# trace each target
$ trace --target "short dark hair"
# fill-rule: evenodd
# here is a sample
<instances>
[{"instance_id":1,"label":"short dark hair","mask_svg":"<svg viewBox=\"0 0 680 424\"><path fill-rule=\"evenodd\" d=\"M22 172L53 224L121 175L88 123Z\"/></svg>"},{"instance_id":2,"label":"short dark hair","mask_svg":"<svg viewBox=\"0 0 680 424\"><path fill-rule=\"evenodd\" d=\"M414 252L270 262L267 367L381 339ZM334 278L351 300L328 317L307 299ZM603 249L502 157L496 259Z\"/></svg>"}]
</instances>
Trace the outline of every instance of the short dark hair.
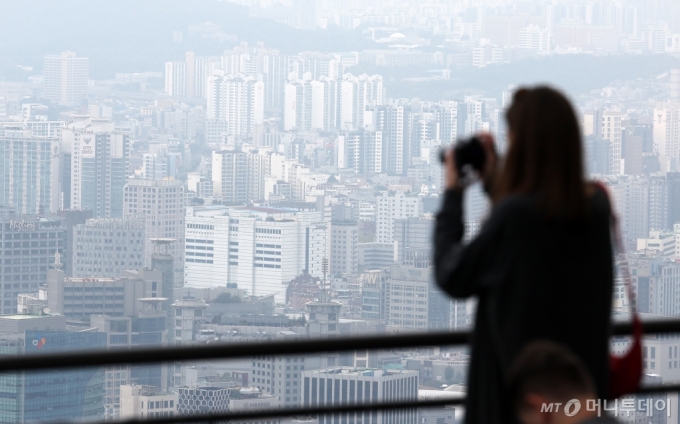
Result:
<instances>
[{"instance_id":1,"label":"short dark hair","mask_svg":"<svg viewBox=\"0 0 680 424\"><path fill-rule=\"evenodd\" d=\"M517 409L523 406L526 395L532 393L543 395L558 401L567 401L578 396L594 394L595 390L591 377L578 357L567 347L547 340L530 342L520 353L514 362L508 376L508 394L514 408Z\"/></svg>"}]
</instances>

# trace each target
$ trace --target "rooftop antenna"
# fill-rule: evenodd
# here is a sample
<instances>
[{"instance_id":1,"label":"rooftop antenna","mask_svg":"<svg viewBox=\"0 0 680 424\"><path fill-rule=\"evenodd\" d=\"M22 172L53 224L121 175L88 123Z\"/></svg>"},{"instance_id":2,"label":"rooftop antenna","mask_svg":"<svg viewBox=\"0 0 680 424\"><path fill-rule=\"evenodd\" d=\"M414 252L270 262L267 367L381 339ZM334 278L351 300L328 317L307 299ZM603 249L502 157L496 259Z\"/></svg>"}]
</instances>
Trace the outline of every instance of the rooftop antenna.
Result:
<instances>
[{"instance_id":1,"label":"rooftop antenna","mask_svg":"<svg viewBox=\"0 0 680 424\"><path fill-rule=\"evenodd\" d=\"M328 259L323 257L322 262L322 271L323 275L322 292L322 296L321 300L322 304L327 302L326 295L326 275L328 272Z\"/></svg>"},{"instance_id":2,"label":"rooftop antenna","mask_svg":"<svg viewBox=\"0 0 680 424\"><path fill-rule=\"evenodd\" d=\"M62 268L61 257L61 255L58 250L55 253L55 258L54 262L52 266L53 268L58 270Z\"/></svg>"}]
</instances>

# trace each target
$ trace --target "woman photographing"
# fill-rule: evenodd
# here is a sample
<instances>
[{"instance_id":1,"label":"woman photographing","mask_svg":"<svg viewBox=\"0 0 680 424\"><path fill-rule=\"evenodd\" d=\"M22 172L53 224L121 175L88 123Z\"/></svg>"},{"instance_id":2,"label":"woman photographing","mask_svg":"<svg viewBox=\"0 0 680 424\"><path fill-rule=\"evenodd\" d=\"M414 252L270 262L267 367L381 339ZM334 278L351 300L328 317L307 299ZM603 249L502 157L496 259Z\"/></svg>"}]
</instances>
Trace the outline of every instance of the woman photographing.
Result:
<instances>
[{"instance_id":1,"label":"woman photographing","mask_svg":"<svg viewBox=\"0 0 680 424\"><path fill-rule=\"evenodd\" d=\"M465 187L455 163L454 150L448 150L445 162L446 190L435 233L435 257L436 279L441 288L456 298L478 297L478 302L471 352L465 420L466 424L515 422L514 414L503 395L506 374L514 359L526 344L536 339L549 340L566 345L579 357L593 377L599 396L604 399L607 392L611 304L613 285L613 263L610 230L610 207L606 193L585 179L580 128L573 108L563 95L551 88L537 87L516 92L506 116L508 131L508 153L502 164L496 157L491 135L480 135L486 161L479 174L492 201L492 211L477 236L467 244L463 244L463 194Z\"/></svg>"}]
</instances>

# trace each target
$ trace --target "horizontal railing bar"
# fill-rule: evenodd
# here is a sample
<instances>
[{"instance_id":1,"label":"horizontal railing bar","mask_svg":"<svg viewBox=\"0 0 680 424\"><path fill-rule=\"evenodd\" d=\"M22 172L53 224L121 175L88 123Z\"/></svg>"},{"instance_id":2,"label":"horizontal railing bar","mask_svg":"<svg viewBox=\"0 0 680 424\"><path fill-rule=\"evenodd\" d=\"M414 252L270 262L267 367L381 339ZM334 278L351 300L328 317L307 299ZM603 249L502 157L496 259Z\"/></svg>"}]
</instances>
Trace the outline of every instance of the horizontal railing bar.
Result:
<instances>
[{"instance_id":1,"label":"horizontal railing bar","mask_svg":"<svg viewBox=\"0 0 680 424\"><path fill-rule=\"evenodd\" d=\"M454 399L440 399L423 401L389 402L358 404L350 404L327 407L298 408L228 413L230 412L223 412L211 414L185 415L170 417L96 422L91 424L158 424L162 423L169 424L183 424L195 422L219 422L274 419L287 417L342 414L362 412L383 411L389 411L409 409L440 408L450 406L462 406L465 401L465 397ZM651 386L642 388L638 391L637 395L680 392L680 383L676 384Z\"/></svg>"},{"instance_id":2,"label":"horizontal railing bar","mask_svg":"<svg viewBox=\"0 0 680 424\"><path fill-rule=\"evenodd\" d=\"M134 348L128 350L118 349L106 351L87 351L21 355L0 359L0 372L21 371L34 371L52 369L76 368L123 364L140 364L185 361L223 360L238 359L262 355L273 356L299 354L311 354L327 352L344 352L360 350L380 350L406 348L424 346L450 346L463 345L469 342L471 333L466 331L395 335L393 336L366 336L290 341L276 341L264 343L222 343L193 346ZM645 334L680 333L680 320L643 322ZM612 327L612 336L630 335L632 328L630 323L615 323Z\"/></svg>"},{"instance_id":3,"label":"horizontal railing bar","mask_svg":"<svg viewBox=\"0 0 680 424\"><path fill-rule=\"evenodd\" d=\"M196 422L213 422L261 420L300 416L305 417L317 415L331 415L380 411L389 411L422 408L440 408L448 406L463 405L464 398L458 399L443 399L423 401L411 401L341 405L328 407L295 408L259 411L230 412L223 412L211 414L185 415L152 419L139 419L119 421L107 421L93 424L119 424L154 424L165 423L180 424Z\"/></svg>"}]
</instances>

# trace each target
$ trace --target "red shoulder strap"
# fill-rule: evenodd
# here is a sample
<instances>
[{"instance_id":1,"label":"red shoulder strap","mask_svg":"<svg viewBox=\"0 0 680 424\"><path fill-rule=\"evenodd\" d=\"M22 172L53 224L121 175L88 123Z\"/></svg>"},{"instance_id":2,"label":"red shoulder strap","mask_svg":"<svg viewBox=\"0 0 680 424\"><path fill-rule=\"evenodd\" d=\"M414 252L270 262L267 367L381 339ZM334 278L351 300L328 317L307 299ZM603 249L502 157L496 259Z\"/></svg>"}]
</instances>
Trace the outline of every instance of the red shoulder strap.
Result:
<instances>
[{"instance_id":1,"label":"red shoulder strap","mask_svg":"<svg viewBox=\"0 0 680 424\"><path fill-rule=\"evenodd\" d=\"M595 186L604 192L607 197L609 204L611 213L610 217L612 238L614 242L615 257L618 256L619 267L626 289L630 303L631 311L635 318L637 316L636 299L633 292L628 263L625 252L625 246L623 242L622 233L620 226L620 222L616 213L613 200L608 187L602 181L594 181Z\"/></svg>"}]
</instances>

